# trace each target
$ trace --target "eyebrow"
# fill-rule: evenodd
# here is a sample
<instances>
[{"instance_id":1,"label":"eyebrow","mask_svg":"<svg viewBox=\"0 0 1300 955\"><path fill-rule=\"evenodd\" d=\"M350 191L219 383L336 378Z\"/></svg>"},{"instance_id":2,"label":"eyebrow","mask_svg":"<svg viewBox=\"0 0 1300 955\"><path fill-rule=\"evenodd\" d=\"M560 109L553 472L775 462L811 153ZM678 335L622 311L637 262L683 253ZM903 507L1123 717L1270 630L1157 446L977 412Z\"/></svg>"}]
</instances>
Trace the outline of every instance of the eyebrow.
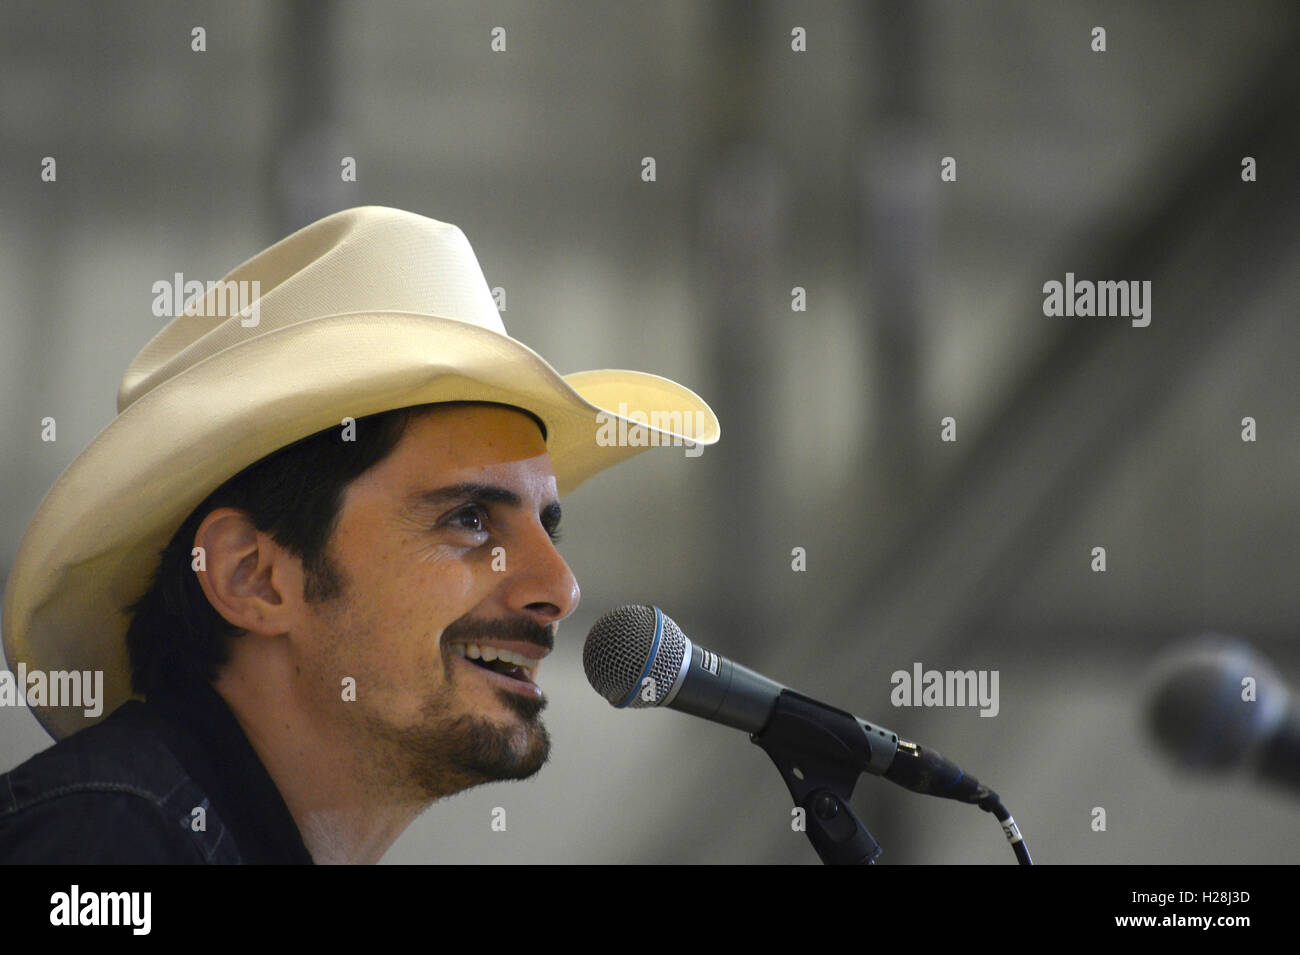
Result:
<instances>
[{"instance_id":1,"label":"eyebrow","mask_svg":"<svg viewBox=\"0 0 1300 955\"><path fill-rule=\"evenodd\" d=\"M443 506L458 501L470 503L494 503L516 508L523 508L522 498L515 492L503 486L473 482L464 482L433 489L418 489L408 494L405 500L406 509L421 510ZM543 506L539 513L542 523L549 531L553 531L560 522L562 511L559 500L552 500Z\"/></svg>"}]
</instances>

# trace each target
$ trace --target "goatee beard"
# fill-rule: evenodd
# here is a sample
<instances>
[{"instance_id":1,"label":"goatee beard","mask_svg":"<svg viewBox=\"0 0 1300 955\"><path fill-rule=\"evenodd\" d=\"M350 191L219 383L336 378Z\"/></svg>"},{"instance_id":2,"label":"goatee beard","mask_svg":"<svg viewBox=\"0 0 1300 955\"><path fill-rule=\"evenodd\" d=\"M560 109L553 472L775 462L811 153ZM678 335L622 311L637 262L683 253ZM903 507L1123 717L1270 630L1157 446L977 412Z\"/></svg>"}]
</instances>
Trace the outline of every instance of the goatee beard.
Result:
<instances>
[{"instance_id":1,"label":"goatee beard","mask_svg":"<svg viewBox=\"0 0 1300 955\"><path fill-rule=\"evenodd\" d=\"M544 698L531 698L497 687L497 698L519 718L504 726L471 712L450 718L447 712L458 691L456 653L451 649L452 643L479 638L530 642L547 649L553 645L553 631L524 618L507 621L479 621L462 618L444 630L440 649L447 682L437 696L424 707L424 725L386 734L395 738L406 772L404 782L422 798L430 801L473 786L492 781L525 779L537 774L550 755L550 737L538 716L547 704Z\"/></svg>"}]
</instances>

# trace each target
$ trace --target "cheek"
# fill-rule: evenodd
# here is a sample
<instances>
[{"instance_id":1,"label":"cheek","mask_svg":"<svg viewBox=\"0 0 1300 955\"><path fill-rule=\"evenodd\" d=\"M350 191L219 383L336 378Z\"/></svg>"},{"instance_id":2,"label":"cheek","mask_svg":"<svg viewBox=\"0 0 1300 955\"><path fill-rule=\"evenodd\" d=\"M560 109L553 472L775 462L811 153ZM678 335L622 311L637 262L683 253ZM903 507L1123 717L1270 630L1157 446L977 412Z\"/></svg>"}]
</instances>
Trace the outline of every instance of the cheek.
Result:
<instances>
[{"instance_id":1,"label":"cheek","mask_svg":"<svg viewBox=\"0 0 1300 955\"><path fill-rule=\"evenodd\" d=\"M466 555L424 554L421 559L402 562L391 561L375 569L373 589L362 597L370 606L370 611L381 619L383 627L391 632L416 638L417 650L428 648L436 655L438 638L445 628L470 613L494 591L500 581L500 574L492 572L489 560L479 560Z\"/></svg>"},{"instance_id":2,"label":"cheek","mask_svg":"<svg viewBox=\"0 0 1300 955\"><path fill-rule=\"evenodd\" d=\"M438 637L448 625L474 611L500 584L502 574L493 571L490 548L449 547L403 525L395 528L382 522L354 522L340 544L348 558L353 613L395 655L407 662L428 662L439 654Z\"/></svg>"},{"instance_id":3,"label":"cheek","mask_svg":"<svg viewBox=\"0 0 1300 955\"><path fill-rule=\"evenodd\" d=\"M424 559L407 565L393 579L401 592L394 597L405 607L431 617L447 617L453 619L463 613L467 604L475 600L483 582L474 565L463 558L441 555L430 555Z\"/></svg>"}]
</instances>

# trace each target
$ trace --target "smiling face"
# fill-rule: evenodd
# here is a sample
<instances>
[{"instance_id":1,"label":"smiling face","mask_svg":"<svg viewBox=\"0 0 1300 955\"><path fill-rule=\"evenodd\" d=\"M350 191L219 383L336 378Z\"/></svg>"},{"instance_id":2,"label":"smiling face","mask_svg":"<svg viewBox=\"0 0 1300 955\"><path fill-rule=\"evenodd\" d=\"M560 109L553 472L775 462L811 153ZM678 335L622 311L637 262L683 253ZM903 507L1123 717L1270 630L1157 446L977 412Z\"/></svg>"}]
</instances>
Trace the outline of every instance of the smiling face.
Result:
<instances>
[{"instance_id":1,"label":"smiling face","mask_svg":"<svg viewBox=\"0 0 1300 955\"><path fill-rule=\"evenodd\" d=\"M534 666L553 646L555 625L577 607L580 588L552 541L560 517L554 473L538 425L527 415L504 407L460 404L437 408L412 419L394 452L347 487L327 553L342 590L326 600L302 605L307 616L292 637L301 686L308 688L313 719L325 720L377 766L384 785L398 785L429 800L488 780L525 778L538 771L548 756L549 740L538 715L545 704ZM341 690L347 677L355 679L355 700Z\"/></svg>"}]
</instances>

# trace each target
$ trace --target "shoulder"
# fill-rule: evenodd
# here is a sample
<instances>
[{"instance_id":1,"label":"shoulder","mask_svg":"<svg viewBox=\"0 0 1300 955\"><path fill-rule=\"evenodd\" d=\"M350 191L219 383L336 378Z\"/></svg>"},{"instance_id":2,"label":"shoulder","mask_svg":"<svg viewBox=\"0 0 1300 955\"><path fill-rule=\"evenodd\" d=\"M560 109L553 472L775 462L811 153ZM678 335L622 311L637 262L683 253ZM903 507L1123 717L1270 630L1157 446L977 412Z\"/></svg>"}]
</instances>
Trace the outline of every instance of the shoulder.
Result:
<instances>
[{"instance_id":1,"label":"shoulder","mask_svg":"<svg viewBox=\"0 0 1300 955\"><path fill-rule=\"evenodd\" d=\"M198 864L207 861L196 843L152 801L135 793L92 789L83 789L52 795L8 813L0 813L0 862L7 864Z\"/></svg>"},{"instance_id":2,"label":"shoulder","mask_svg":"<svg viewBox=\"0 0 1300 955\"><path fill-rule=\"evenodd\" d=\"M127 703L100 723L59 742L0 777L0 862L145 864L219 861L220 820L206 818L207 800L166 744L155 715L140 703Z\"/></svg>"}]
</instances>

